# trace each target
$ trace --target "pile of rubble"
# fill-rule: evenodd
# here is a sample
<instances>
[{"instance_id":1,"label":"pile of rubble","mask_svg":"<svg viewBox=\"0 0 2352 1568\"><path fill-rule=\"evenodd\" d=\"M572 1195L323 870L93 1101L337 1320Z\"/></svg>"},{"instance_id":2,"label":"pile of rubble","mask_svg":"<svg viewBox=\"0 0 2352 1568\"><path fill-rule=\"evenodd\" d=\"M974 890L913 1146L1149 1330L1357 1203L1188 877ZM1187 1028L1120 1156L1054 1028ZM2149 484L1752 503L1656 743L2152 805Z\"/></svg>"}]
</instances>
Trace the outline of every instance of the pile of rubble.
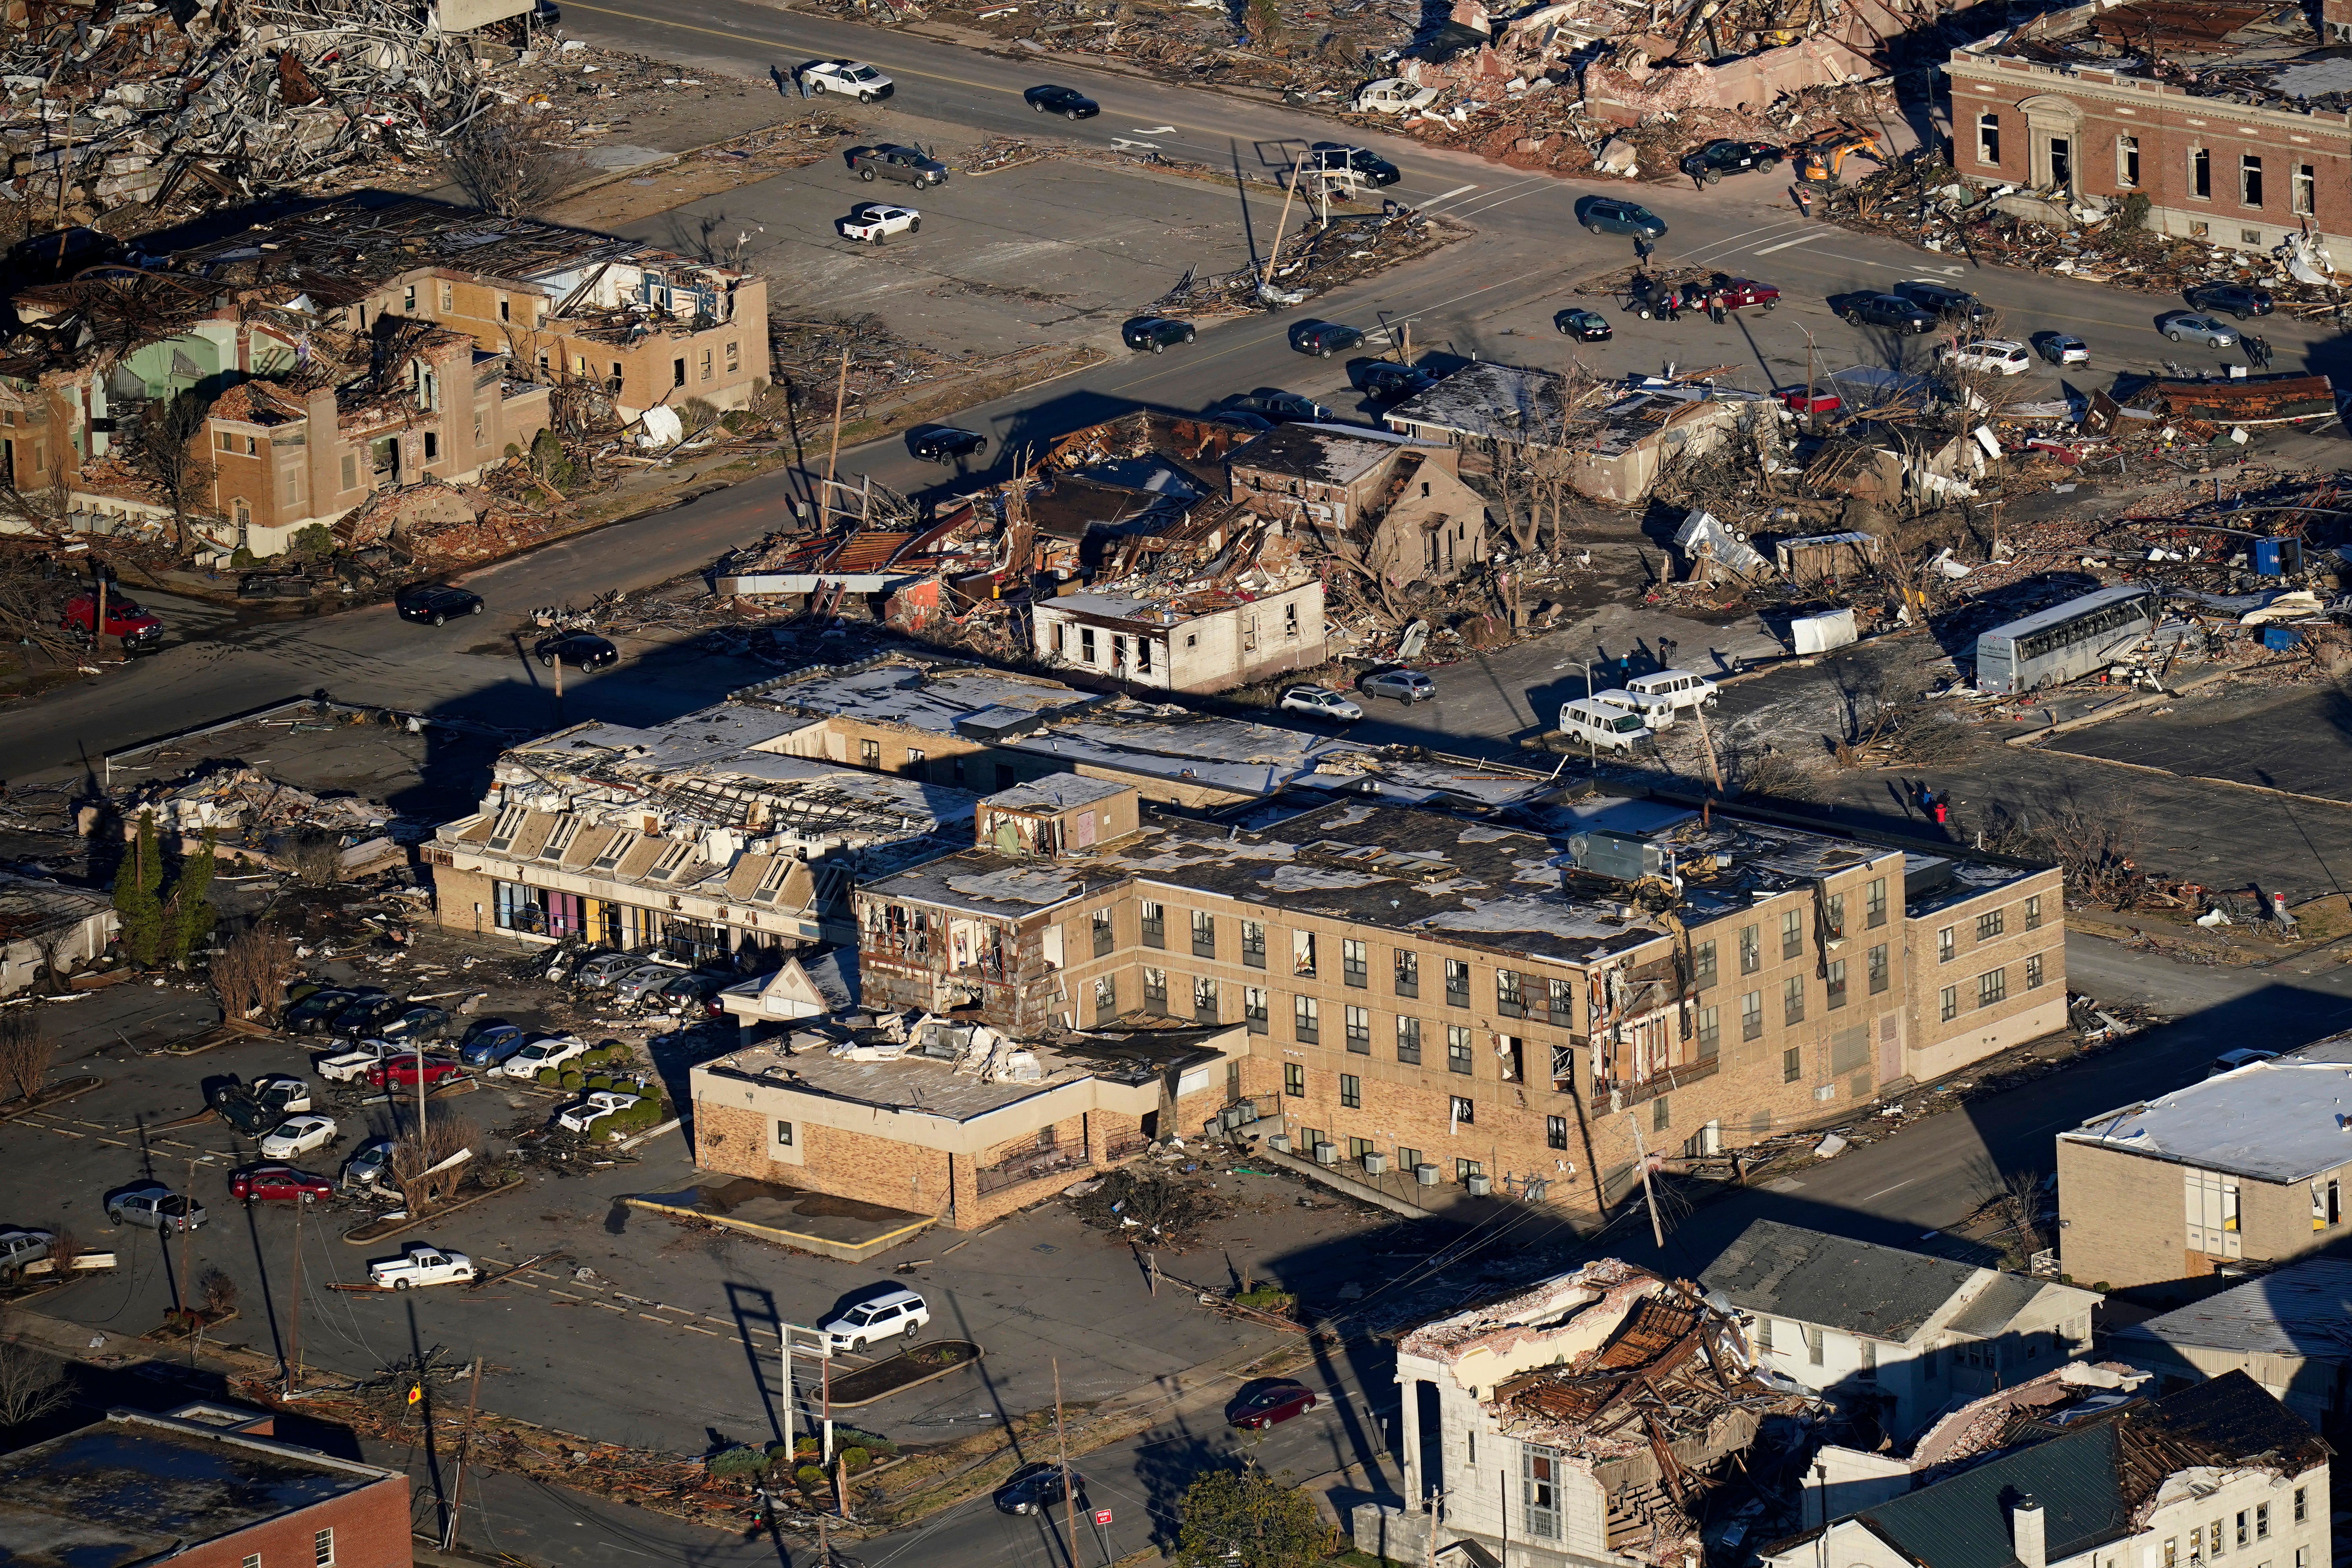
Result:
<instances>
[{"instance_id":1,"label":"pile of rubble","mask_svg":"<svg viewBox=\"0 0 2352 1568\"><path fill-rule=\"evenodd\" d=\"M37 225L49 215L89 222L134 204L153 214L280 195L289 188L327 189L334 183L383 183L391 170L432 160L440 132L480 108L482 85L467 37L418 26L415 8L385 0L195 0L170 6L146 0L101 0L95 9L35 5L29 25L11 28L0 74L6 99L0 144L14 174L0 186Z\"/></svg>"},{"instance_id":2,"label":"pile of rubble","mask_svg":"<svg viewBox=\"0 0 2352 1568\"><path fill-rule=\"evenodd\" d=\"M331 848L341 879L362 876L406 861L388 833L396 814L379 803L346 795L320 795L268 777L251 765L222 761L201 764L178 779L148 783L124 793L116 803L119 815L128 824L152 811L163 832L175 837L184 856L209 838L222 858L251 860L289 871L303 871L302 847L314 843Z\"/></svg>"}]
</instances>

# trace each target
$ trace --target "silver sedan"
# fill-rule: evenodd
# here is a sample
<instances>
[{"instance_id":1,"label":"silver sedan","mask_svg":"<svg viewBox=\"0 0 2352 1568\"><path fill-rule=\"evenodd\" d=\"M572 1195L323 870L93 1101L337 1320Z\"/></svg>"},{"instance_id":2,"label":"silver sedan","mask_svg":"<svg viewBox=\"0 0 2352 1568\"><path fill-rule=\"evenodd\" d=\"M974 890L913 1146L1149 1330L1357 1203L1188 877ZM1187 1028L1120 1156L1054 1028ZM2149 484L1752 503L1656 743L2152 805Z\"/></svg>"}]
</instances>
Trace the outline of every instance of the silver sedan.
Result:
<instances>
[{"instance_id":1,"label":"silver sedan","mask_svg":"<svg viewBox=\"0 0 2352 1568\"><path fill-rule=\"evenodd\" d=\"M2195 342L2217 348L2231 347L2239 342L2239 332L2212 316L2190 311L2178 311L2168 314L2159 320L2159 330L2172 342Z\"/></svg>"}]
</instances>

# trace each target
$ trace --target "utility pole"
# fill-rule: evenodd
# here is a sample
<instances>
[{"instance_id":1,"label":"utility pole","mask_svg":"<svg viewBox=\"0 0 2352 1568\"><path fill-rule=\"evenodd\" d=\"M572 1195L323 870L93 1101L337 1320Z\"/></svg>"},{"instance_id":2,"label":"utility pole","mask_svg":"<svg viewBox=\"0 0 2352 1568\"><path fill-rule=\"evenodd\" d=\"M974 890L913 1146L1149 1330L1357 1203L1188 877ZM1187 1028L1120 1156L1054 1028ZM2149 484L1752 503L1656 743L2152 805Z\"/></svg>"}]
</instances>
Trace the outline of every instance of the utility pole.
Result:
<instances>
[{"instance_id":1,"label":"utility pole","mask_svg":"<svg viewBox=\"0 0 2352 1568\"><path fill-rule=\"evenodd\" d=\"M1076 1568L1077 1557L1075 1515L1075 1499L1068 1461L1058 1357L1053 1361L1055 1399L1055 1418L1060 1472L1064 1495L1070 1563Z\"/></svg>"},{"instance_id":2,"label":"utility pole","mask_svg":"<svg viewBox=\"0 0 2352 1568\"><path fill-rule=\"evenodd\" d=\"M287 1360L284 1398L290 1400L296 1394L299 1383L299 1331L302 1291L301 1279L301 1214L310 1202L305 1198L297 1202L294 1223L294 1247L292 1274L292 1316L289 1354Z\"/></svg>"},{"instance_id":3,"label":"utility pole","mask_svg":"<svg viewBox=\"0 0 2352 1568\"><path fill-rule=\"evenodd\" d=\"M780 1322L780 1352L782 1395L784 1409L783 1437L789 1456L796 1445L797 1422L793 1405L793 1354L791 1341L791 1325Z\"/></svg>"},{"instance_id":4,"label":"utility pole","mask_svg":"<svg viewBox=\"0 0 2352 1568\"><path fill-rule=\"evenodd\" d=\"M1636 1113L1630 1110L1626 1113L1635 1144L1644 1194L1655 1244L1663 1250L1663 1231L1647 1156L1643 1147Z\"/></svg>"},{"instance_id":5,"label":"utility pole","mask_svg":"<svg viewBox=\"0 0 2352 1568\"><path fill-rule=\"evenodd\" d=\"M483 1368L483 1360L478 1353L475 1359L471 1390L465 1425L461 1430L459 1450L441 1550L446 1552L453 1550L457 1542L460 1525L463 1491Z\"/></svg>"},{"instance_id":6,"label":"utility pole","mask_svg":"<svg viewBox=\"0 0 2352 1568\"><path fill-rule=\"evenodd\" d=\"M1724 795L1725 789L1716 752L1707 726L1703 703L1694 706L1693 711L1697 721L1712 777L1717 795Z\"/></svg>"},{"instance_id":7,"label":"utility pole","mask_svg":"<svg viewBox=\"0 0 2352 1568\"><path fill-rule=\"evenodd\" d=\"M194 1205L193 1187L196 1161L192 1156L188 1161L188 1179L183 1196L184 1209L180 1216L181 1262L180 1275L177 1283L180 1307L184 1312L190 1310L189 1288L191 1283L188 1273L191 1226L187 1208Z\"/></svg>"},{"instance_id":8,"label":"utility pole","mask_svg":"<svg viewBox=\"0 0 2352 1568\"><path fill-rule=\"evenodd\" d=\"M1264 289L1270 287L1274 268L1279 254L1279 247L1286 228L1287 215L1297 193L1298 175L1295 167L1291 178L1286 184L1286 202L1278 223L1277 231L1269 252L1260 287Z\"/></svg>"},{"instance_id":9,"label":"utility pole","mask_svg":"<svg viewBox=\"0 0 2352 1568\"><path fill-rule=\"evenodd\" d=\"M832 425L831 440L824 489L819 498L817 523L820 532L824 529L836 469L845 397L846 375L850 359L850 347L845 342L842 353Z\"/></svg>"}]
</instances>

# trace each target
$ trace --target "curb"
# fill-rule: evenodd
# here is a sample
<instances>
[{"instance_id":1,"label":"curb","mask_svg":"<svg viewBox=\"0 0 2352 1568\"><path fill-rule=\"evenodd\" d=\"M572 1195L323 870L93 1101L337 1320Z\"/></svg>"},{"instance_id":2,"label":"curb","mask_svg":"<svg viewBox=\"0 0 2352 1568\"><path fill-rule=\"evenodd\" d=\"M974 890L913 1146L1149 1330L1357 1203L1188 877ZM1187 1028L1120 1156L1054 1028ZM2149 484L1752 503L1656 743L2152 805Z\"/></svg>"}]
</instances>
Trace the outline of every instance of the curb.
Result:
<instances>
[{"instance_id":1,"label":"curb","mask_svg":"<svg viewBox=\"0 0 2352 1568\"><path fill-rule=\"evenodd\" d=\"M46 1110L50 1106L67 1103L103 1086L107 1080L95 1075L85 1075L78 1079L67 1080L36 1102L0 1108L0 1122Z\"/></svg>"},{"instance_id":2,"label":"curb","mask_svg":"<svg viewBox=\"0 0 2352 1568\"><path fill-rule=\"evenodd\" d=\"M2003 744L2014 747L2031 744L2048 737L2069 733L2178 698L2182 694L2224 679L2237 671L2219 670L2144 698L2111 705L2083 715L2005 739Z\"/></svg>"},{"instance_id":3,"label":"curb","mask_svg":"<svg viewBox=\"0 0 2352 1568\"><path fill-rule=\"evenodd\" d=\"M487 1190L459 1202L444 1206L429 1215L394 1223L394 1228L375 1232L374 1226L385 1222L371 1222L342 1234L341 1240L350 1245L364 1246L389 1239L430 1224L492 1197L515 1190L528 1184L520 1179L497 1188ZM362 1236L362 1231L369 1231L373 1233Z\"/></svg>"},{"instance_id":4,"label":"curb","mask_svg":"<svg viewBox=\"0 0 2352 1568\"><path fill-rule=\"evenodd\" d=\"M973 1353L969 1358L903 1383L865 1400L852 1402L835 1397L830 1401L832 1409L862 1409L909 1390L968 1369L978 1367L987 1353L976 1342L963 1341L941 1342L961 1342L970 1346ZM911 1352L902 1351L899 1355L908 1355ZM875 1368L859 1369L860 1373ZM877 1363L877 1367L887 1363Z\"/></svg>"}]
</instances>

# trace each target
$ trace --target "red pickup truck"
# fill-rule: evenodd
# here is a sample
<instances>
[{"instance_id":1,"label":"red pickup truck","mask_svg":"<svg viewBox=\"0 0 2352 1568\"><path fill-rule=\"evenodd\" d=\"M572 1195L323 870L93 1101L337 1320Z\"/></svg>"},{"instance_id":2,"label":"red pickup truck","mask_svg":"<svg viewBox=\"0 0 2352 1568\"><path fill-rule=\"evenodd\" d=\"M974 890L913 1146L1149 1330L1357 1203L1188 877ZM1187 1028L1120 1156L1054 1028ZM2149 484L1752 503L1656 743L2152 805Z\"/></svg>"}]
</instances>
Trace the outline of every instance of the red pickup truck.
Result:
<instances>
[{"instance_id":1,"label":"red pickup truck","mask_svg":"<svg viewBox=\"0 0 2352 1568\"><path fill-rule=\"evenodd\" d=\"M119 638L127 653L148 650L159 646L165 629L162 622L130 598L110 592L106 599L103 636ZM75 596L65 607L60 623L61 629L89 634L97 613L96 594L87 591Z\"/></svg>"},{"instance_id":2,"label":"red pickup truck","mask_svg":"<svg viewBox=\"0 0 2352 1568\"><path fill-rule=\"evenodd\" d=\"M1780 290L1776 287L1743 278L1730 278L1718 274L1701 293L1703 298L1710 290L1719 295L1727 310L1755 306L1769 311L1776 307L1780 298Z\"/></svg>"}]
</instances>

